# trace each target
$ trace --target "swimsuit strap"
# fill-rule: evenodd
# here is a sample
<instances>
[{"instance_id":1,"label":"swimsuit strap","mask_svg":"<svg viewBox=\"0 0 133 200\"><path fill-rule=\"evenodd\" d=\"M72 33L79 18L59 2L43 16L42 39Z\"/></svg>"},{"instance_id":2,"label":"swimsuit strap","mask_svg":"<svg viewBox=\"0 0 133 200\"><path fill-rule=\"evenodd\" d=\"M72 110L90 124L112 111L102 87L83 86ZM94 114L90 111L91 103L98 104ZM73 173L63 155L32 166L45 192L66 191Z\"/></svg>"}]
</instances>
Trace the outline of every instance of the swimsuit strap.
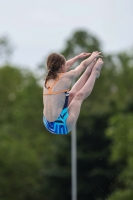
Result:
<instances>
[{"instance_id":1,"label":"swimsuit strap","mask_svg":"<svg viewBox=\"0 0 133 200\"><path fill-rule=\"evenodd\" d=\"M68 92L69 90L70 89L64 90L62 90L58 92L53 92L52 89L54 85L58 82L60 78L63 74L62 72L59 76L59 79L54 82L50 88L50 85L48 83L48 93L42 95L48 95L52 94L50 95L55 94L59 94L64 92Z\"/></svg>"},{"instance_id":2,"label":"swimsuit strap","mask_svg":"<svg viewBox=\"0 0 133 200\"><path fill-rule=\"evenodd\" d=\"M56 80L55 81L51 87L50 86L48 83L48 80L47 83L48 88L51 88L52 89L55 84L60 80L58 79ZM60 78L61 77L63 73L61 73L58 77Z\"/></svg>"},{"instance_id":3,"label":"swimsuit strap","mask_svg":"<svg viewBox=\"0 0 133 200\"><path fill-rule=\"evenodd\" d=\"M63 74L62 72L59 76L59 79L55 80L55 81L51 87L50 88L52 89L54 85L58 82L60 78Z\"/></svg>"},{"instance_id":4,"label":"swimsuit strap","mask_svg":"<svg viewBox=\"0 0 133 200\"><path fill-rule=\"evenodd\" d=\"M70 91L68 90L70 89L64 90L62 90L58 92L53 92L51 88L50 87L48 93L42 95L47 95L58 94L66 92Z\"/></svg>"}]
</instances>

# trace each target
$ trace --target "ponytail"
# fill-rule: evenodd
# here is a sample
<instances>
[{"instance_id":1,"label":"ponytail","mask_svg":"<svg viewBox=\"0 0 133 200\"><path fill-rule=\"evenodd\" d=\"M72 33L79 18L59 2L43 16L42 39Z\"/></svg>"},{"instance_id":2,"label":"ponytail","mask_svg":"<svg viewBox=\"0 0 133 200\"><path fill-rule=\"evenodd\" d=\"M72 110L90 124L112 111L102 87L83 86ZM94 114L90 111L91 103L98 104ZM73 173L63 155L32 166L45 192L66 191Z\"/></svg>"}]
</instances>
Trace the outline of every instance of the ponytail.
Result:
<instances>
[{"instance_id":1,"label":"ponytail","mask_svg":"<svg viewBox=\"0 0 133 200\"><path fill-rule=\"evenodd\" d=\"M45 85L44 83L45 88L47 88L48 89L46 85L48 80L51 79L56 79L58 76L56 72L51 70L49 70L47 75L45 79Z\"/></svg>"},{"instance_id":2,"label":"ponytail","mask_svg":"<svg viewBox=\"0 0 133 200\"><path fill-rule=\"evenodd\" d=\"M45 84L44 84L47 89L48 89L46 85L48 80L50 79L54 79L58 78L57 72L61 69L62 65L64 65L66 61L65 62L65 57L63 55L55 53L53 53L49 55L47 59L47 65L48 73L45 79Z\"/></svg>"}]
</instances>

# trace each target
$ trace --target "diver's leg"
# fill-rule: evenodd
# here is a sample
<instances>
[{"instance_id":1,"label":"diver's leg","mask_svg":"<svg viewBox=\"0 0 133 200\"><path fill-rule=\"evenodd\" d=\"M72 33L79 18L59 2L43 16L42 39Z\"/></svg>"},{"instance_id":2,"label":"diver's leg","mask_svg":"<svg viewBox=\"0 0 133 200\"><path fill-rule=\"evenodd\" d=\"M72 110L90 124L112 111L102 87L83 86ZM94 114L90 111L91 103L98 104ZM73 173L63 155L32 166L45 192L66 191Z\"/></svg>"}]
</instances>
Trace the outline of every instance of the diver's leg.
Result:
<instances>
[{"instance_id":1,"label":"diver's leg","mask_svg":"<svg viewBox=\"0 0 133 200\"><path fill-rule=\"evenodd\" d=\"M82 75L73 86L69 93L69 98L68 105L69 105L76 94L84 85L88 79L96 62L97 61L93 61L87 68Z\"/></svg>"},{"instance_id":2,"label":"diver's leg","mask_svg":"<svg viewBox=\"0 0 133 200\"><path fill-rule=\"evenodd\" d=\"M103 63L102 59L98 59L98 60L94 67L90 76L84 85L81 89L81 90L78 91L68 107L68 109L69 115L67 119L67 124L68 132L70 132L75 124L78 118L80 111L80 110L83 100L87 98L91 93L95 83L96 78L99 76L101 68L102 68Z\"/></svg>"}]
</instances>

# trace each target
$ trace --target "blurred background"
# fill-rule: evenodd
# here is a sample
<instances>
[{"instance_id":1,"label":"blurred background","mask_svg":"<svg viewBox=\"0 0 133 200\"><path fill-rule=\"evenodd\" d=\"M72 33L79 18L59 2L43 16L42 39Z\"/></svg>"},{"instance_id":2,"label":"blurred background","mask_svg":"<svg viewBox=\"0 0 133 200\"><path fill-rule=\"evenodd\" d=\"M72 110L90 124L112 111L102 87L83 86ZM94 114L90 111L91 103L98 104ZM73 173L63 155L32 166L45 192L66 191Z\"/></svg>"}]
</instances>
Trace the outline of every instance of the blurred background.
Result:
<instances>
[{"instance_id":1,"label":"blurred background","mask_svg":"<svg viewBox=\"0 0 133 200\"><path fill-rule=\"evenodd\" d=\"M42 122L42 114L43 110L42 93L46 59L49 53L54 52L62 53L68 59L84 51L86 52L101 51L104 57L104 65L100 77L97 81L92 93L89 98L84 101L77 124L77 200L133 200L133 91L133 2L129 0L114 0L110 1L104 0L98 1L76 0L58 1L46 0L20 0L4 1L0 0L0 200L66 200L71 199L71 133L65 136L58 136L50 134L45 128Z\"/></svg>"}]
</instances>

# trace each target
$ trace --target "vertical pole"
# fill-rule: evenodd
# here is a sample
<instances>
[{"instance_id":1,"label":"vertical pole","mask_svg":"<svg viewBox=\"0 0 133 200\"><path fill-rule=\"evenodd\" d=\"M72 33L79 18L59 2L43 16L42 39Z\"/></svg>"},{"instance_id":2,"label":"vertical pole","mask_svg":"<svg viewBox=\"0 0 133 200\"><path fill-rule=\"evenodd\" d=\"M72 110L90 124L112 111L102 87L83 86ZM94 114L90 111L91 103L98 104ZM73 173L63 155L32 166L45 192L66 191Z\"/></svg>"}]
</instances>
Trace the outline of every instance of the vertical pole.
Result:
<instances>
[{"instance_id":1,"label":"vertical pole","mask_svg":"<svg viewBox=\"0 0 133 200\"><path fill-rule=\"evenodd\" d=\"M77 155L76 151L77 152L76 137L76 125L75 125L71 133L71 177L72 193L72 200L77 200L77 158L75 157L77 157L76 153Z\"/></svg>"}]
</instances>

